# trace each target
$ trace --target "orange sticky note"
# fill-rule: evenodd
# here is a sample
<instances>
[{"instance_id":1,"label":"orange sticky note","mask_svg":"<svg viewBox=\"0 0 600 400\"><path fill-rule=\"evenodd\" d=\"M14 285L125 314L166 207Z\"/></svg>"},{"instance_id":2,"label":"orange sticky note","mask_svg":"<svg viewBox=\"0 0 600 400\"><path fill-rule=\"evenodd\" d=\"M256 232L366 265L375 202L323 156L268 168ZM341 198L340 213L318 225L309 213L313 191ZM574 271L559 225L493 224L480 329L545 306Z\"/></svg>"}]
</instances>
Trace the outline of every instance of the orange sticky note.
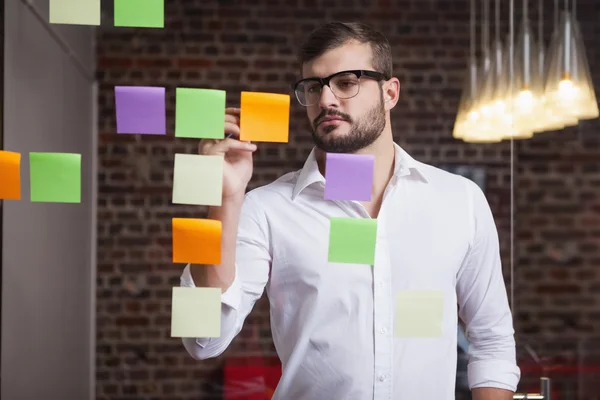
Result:
<instances>
[{"instance_id":1,"label":"orange sticky note","mask_svg":"<svg viewBox=\"0 0 600 400\"><path fill-rule=\"evenodd\" d=\"M178 263L211 264L221 264L221 240L222 228L221 221L208 219L177 218L173 218L172 223L173 257L173 262Z\"/></svg>"},{"instance_id":2,"label":"orange sticky note","mask_svg":"<svg viewBox=\"0 0 600 400\"><path fill-rule=\"evenodd\" d=\"M285 94L250 92L241 92L240 130L240 140L244 141L288 143L289 134L290 104L290 96Z\"/></svg>"},{"instance_id":3,"label":"orange sticky note","mask_svg":"<svg viewBox=\"0 0 600 400\"><path fill-rule=\"evenodd\" d=\"M15 200L21 200L20 177L20 168L21 154L14 152L0 150L0 199Z\"/></svg>"}]
</instances>

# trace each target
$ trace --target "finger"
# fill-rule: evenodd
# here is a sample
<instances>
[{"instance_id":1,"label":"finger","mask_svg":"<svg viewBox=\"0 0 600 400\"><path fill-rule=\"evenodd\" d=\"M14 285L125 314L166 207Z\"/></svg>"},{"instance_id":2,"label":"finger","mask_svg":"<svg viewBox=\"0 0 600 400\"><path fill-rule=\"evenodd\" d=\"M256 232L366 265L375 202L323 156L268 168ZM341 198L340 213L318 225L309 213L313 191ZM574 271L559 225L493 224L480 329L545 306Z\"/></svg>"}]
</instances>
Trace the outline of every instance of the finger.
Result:
<instances>
[{"instance_id":1,"label":"finger","mask_svg":"<svg viewBox=\"0 0 600 400\"><path fill-rule=\"evenodd\" d=\"M239 116L241 112L241 109L239 108L233 107L229 107L225 109L225 113Z\"/></svg>"},{"instance_id":2,"label":"finger","mask_svg":"<svg viewBox=\"0 0 600 400\"><path fill-rule=\"evenodd\" d=\"M257 147L255 144L243 142L230 138L220 141L210 148L210 153L226 153L231 150L240 151L253 151L257 149Z\"/></svg>"},{"instance_id":3,"label":"finger","mask_svg":"<svg viewBox=\"0 0 600 400\"><path fill-rule=\"evenodd\" d=\"M198 152L199 154L203 154L205 155L210 153L212 147L219 141L212 139L202 139L199 143L198 148Z\"/></svg>"},{"instance_id":4,"label":"finger","mask_svg":"<svg viewBox=\"0 0 600 400\"><path fill-rule=\"evenodd\" d=\"M238 125L239 125L240 121L240 120L239 116L234 115L230 114L226 114L225 117L225 122L232 123Z\"/></svg>"},{"instance_id":5,"label":"finger","mask_svg":"<svg viewBox=\"0 0 600 400\"><path fill-rule=\"evenodd\" d=\"M230 135L235 138L239 138L240 134L240 129L239 125L233 123L227 122L225 122L224 130L225 134L225 136Z\"/></svg>"}]
</instances>

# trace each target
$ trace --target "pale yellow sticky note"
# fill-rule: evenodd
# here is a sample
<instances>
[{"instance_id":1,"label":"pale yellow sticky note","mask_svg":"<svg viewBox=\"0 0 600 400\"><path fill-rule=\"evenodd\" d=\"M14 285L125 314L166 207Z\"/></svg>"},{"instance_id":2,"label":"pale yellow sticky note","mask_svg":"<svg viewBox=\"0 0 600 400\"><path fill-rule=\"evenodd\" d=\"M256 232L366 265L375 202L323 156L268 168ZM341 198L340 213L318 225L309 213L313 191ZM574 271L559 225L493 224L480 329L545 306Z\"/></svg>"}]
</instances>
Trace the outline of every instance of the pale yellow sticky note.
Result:
<instances>
[{"instance_id":1,"label":"pale yellow sticky note","mask_svg":"<svg viewBox=\"0 0 600 400\"><path fill-rule=\"evenodd\" d=\"M171 337L196 338L202 338L219 337L221 329L221 288L174 287L173 286L172 297Z\"/></svg>"},{"instance_id":2,"label":"pale yellow sticky note","mask_svg":"<svg viewBox=\"0 0 600 400\"><path fill-rule=\"evenodd\" d=\"M444 295L442 291L408 290L397 292L397 298L395 324L395 336L404 338L417 337L442 337L443 301Z\"/></svg>"},{"instance_id":3,"label":"pale yellow sticky note","mask_svg":"<svg viewBox=\"0 0 600 400\"><path fill-rule=\"evenodd\" d=\"M49 21L54 24L94 25L99 26L101 21L101 4L100 0L50 0Z\"/></svg>"},{"instance_id":4,"label":"pale yellow sticky note","mask_svg":"<svg viewBox=\"0 0 600 400\"><path fill-rule=\"evenodd\" d=\"M217 206L221 206L222 196L223 172L224 157L220 155L175 154L172 203L177 204L183 204Z\"/></svg>"}]
</instances>

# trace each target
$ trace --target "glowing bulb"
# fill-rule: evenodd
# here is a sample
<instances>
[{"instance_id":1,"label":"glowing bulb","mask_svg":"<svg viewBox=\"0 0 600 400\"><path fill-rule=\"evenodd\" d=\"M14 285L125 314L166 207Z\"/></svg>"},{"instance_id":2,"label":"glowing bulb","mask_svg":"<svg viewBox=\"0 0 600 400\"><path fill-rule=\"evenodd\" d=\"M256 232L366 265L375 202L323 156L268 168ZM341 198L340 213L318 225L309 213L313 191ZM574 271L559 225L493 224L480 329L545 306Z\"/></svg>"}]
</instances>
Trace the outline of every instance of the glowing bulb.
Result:
<instances>
[{"instance_id":1,"label":"glowing bulb","mask_svg":"<svg viewBox=\"0 0 600 400\"><path fill-rule=\"evenodd\" d=\"M494 111L496 113L504 114L506 108L506 104L501 100L497 100L493 105Z\"/></svg>"},{"instance_id":2,"label":"glowing bulb","mask_svg":"<svg viewBox=\"0 0 600 400\"><path fill-rule=\"evenodd\" d=\"M524 112L522 111L528 112L532 110L534 104L534 100L532 92L529 90L521 90L517 98L516 102L519 108L520 108L519 112Z\"/></svg>"},{"instance_id":3,"label":"glowing bulb","mask_svg":"<svg viewBox=\"0 0 600 400\"><path fill-rule=\"evenodd\" d=\"M473 110L468 113L468 119L471 121L476 121L479 117L479 116L478 112Z\"/></svg>"},{"instance_id":4,"label":"glowing bulb","mask_svg":"<svg viewBox=\"0 0 600 400\"><path fill-rule=\"evenodd\" d=\"M486 104L487 105L483 105L480 110L482 115L485 117L486 117L490 116L491 112L491 110L490 106Z\"/></svg>"},{"instance_id":5,"label":"glowing bulb","mask_svg":"<svg viewBox=\"0 0 600 400\"><path fill-rule=\"evenodd\" d=\"M562 100L571 100L575 99L577 95L578 89L573 83L570 79L564 79L559 82L558 88L558 94Z\"/></svg>"}]
</instances>

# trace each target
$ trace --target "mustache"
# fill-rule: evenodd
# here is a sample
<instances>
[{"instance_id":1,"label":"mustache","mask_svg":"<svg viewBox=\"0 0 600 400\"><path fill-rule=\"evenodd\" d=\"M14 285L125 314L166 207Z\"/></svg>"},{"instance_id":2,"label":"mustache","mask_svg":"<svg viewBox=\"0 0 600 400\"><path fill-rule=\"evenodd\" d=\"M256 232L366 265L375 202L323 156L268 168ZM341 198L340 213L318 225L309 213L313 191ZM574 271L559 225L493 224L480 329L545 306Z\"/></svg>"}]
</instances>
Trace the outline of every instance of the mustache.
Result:
<instances>
[{"instance_id":1,"label":"mustache","mask_svg":"<svg viewBox=\"0 0 600 400\"><path fill-rule=\"evenodd\" d=\"M328 110L323 110L315 119L313 123L313 127L316 129L317 125L322 121L322 119L328 116L333 116L338 117L348 122L352 122L352 120L350 116L344 113L338 111L336 110L330 109Z\"/></svg>"}]
</instances>

